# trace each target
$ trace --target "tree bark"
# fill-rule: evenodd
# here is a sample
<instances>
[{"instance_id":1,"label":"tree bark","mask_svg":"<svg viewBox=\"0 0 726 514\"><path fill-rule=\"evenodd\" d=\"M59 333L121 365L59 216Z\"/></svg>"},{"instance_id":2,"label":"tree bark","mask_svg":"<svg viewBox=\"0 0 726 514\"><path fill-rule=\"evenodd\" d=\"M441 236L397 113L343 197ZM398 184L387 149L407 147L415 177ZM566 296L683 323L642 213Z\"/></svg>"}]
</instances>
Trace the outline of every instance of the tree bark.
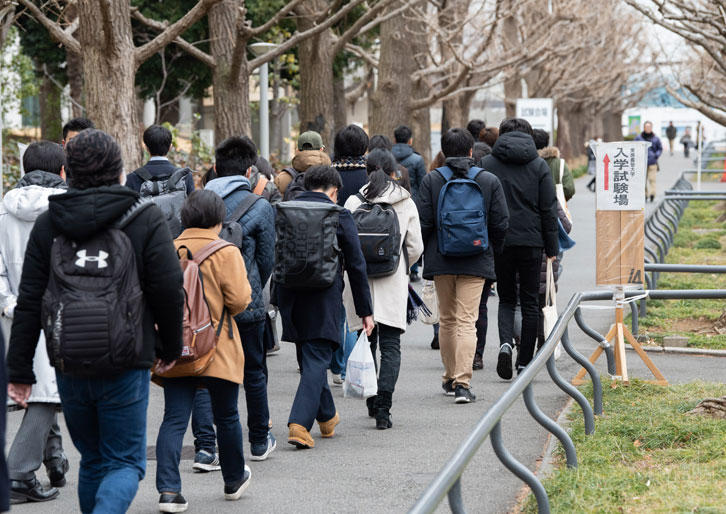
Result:
<instances>
[{"instance_id":1,"label":"tree bark","mask_svg":"<svg viewBox=\"0 0 726 514\"><path fill-rule=\"evenodd\" d=\"M570 103L562 103L557 106L558 125L557 138L557 145L562 156L566 159L570 159L584 154L587 128L586 120L587 114L580 104Z\"/></svg>"},{"instance_id":2,"label":"tree bark","mask_svg":"<svg viewBox=\"0 0 726 514\"><path fill-rule=\"evenodd\" d=\"M347 126L347 110L344 78L342 76L334 79L333 87L334 93L333 97L334 103L334 124L333 131L337 131Z\"/></svg>"},{"instance_id":3,"label":"tree bark","mask_svg":"<svg viewBox=\"0 0 726 514\"><path fill-rule=\"evenodd\" d=\"M84 115L83 88L83 73L82 54L74 52L66 49L66 72L70 91L71 105L71 113L72 117L80 117ZM77 17L78 13L76 3L69 2L66 6L65 11L66 21L71 22Z\"/></svg>"},{"instance_id":4,"label":"tree bark","mask_svg":"<svg viewBox=\"0 0 726 514\"><path fill-rule=\"evenodd\" d=\"M429 91L423 80L413 81L412 76L417 66L412 56L426 54L426 36L420 31L408 30L406 16L400 15L383 22L380 26L380 51L377 86L375 92L369 95L369 128L371 134L384 134L391 138L396 125L407 124L413 129L413 147L424 156L426 162L430 162L430 115L428 107L414 110L411 105L412 100L428 97Z\"/></svg>"},{"instance_id":5,"label":"tree bark","mask_svg":"<svg viewBox=\"0 0 726 514\"><path fill-rule=\"evenodd\" d=\"M465 128L469 120L469 115L471 104L476 93L475 91L462 93L451 99L442 102L442 135L447 129L459 127Z\"/></svg>"},{"instance_id":6,"label":"tree bark","mask_svg":"<svg viewBox=\"0 0 726 514\"><path fill-rule=\"evenodd\" d=\"M622 140L622 111L607 111L602 114L603 134L603 141L618 141Z\"/></svg>"},{"instance_id":7,"label":"tree bark","mask_svg":"<svg viewBox=\"0 0 726 514\"><path fill-rule=\"evenodd\" d=\"M333 53L334 39L333 33L329 29L300 42L298 54L300 74L300 102L298 107L300 122L300 131L313 130L321 134L324 143L327 147L332 147L335 118L333 99L335 95L334 84L333 62L336 57ZM315 26L315 15L327 7L327 0L306 0L296 10L300 17L298 21L298 31L303 32Z\"/></svg>"},{"instance_id":8,"label":"tree bark","mask_svg":"<svg viewBox=\"0 0 726 514\"><path fill-rule=\"evenodd\" d=\"M40 120L41 138L46 140L60 142L62 138L62 130L60 106L61 106L61 91L51 80L48 76L44 74L41 79L39 95L39 110Z\"/></svg>"},{"instance_id":9,"label":"tree bark","mask_svg":"<svg viewBox=\"0 0 726 514\"><path fill-rule=\"evenodd\" d=\"M211 42L210 49L215 62L213 74L213 89L215 128L215 145L232 136L250 135L249 74L246 55L246 48L242 50L242 60L237 76L231 76L231 66L236 42L238 11L238 2L231 0L224 0L210 9L208 16Z\"/></svg>"},{"instance_id":10,"label":"tree bark","mask_svg":"<svg viewBox=\"0 0 726 514\"><path fill-rule=\"evenodd\" d=\"M129 8L129 2L121 0L109 0L105 3L107 11L106 20L96 0L79 0L78 5L79 20L78 37L83 53L83 77L87 114L99 128L106 131L116 139L120 147L126 170L131 171L140 165L142 154L139 135L140 126L136 106L135 86L134 81L136 69Z\"/></svg>"}]
</instances>

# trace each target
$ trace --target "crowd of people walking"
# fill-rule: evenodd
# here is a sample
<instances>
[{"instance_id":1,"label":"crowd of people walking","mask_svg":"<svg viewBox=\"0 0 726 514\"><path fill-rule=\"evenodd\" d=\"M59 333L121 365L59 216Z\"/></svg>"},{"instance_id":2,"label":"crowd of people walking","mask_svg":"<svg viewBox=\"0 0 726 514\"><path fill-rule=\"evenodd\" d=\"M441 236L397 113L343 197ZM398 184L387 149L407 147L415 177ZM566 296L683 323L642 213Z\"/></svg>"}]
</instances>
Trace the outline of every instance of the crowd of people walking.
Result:
<instances>
[{"instance_id":1,"label":"crowd of people walking","mask_svg":"<svg viewBox=\"0 0 726 514\"><path fill-rule=\"evenodd\" d=\"M238 500L249 486L253 473L245 458L238 395L243 386L251 461L265 461L276 448L269 410L267 353L278 348L275 322L281 320L281 340L295 344L300 374L298 389L290 402L287 442L299 449L315 448L314 432L331 439L341 421L329 384L340 385L346 378L346 362L361 333L366 335L377 367L377 394L366 399L367 412L381 431L394 427L394 393L402 365L401 338L411 320L410 290L421 278L434 282L439 316L432 347L441 350L443 392L458 404L473 403L472 372L482 368L487 334L487 302L495 285L499 301L497 374L507 381L526 367L544 338L541 310L544 304L543 268L562 259L559 235L572 227L564 204L575 194L571 173L544 131L533 130L527 120L511 118L492 128L479 119L441 134L441 151L427 171L423 157L414 150L413 130L402 124L390 135L370 135L352 124L336 132L330 156L318 132L302 132L291 165L275 171L246 136L228 138L216 147L213 166L195 181L195 172L169 161L172 133L155 124L142 135L150 157L146 165L126 174L117 142L87 119L77 118L64 125L62 145L43 140L29 145L23 157L26 174L0 203L0 306L9 342L7 361L9 399L25 413L7 455L9 495L13 503L55 500L70 471L57 419L60 410L81 460L78 471L78 497L82 513L127 511L146 472L147 414L150 383L163 387L164 413L156 441L156 485L160 512L182 512L188 508L179 471L183 438L191 418L195 450L194 471L221 471L224 499ZM44 464L51 485L47 488L35 475Z\"/></svg>"}]
</instances>

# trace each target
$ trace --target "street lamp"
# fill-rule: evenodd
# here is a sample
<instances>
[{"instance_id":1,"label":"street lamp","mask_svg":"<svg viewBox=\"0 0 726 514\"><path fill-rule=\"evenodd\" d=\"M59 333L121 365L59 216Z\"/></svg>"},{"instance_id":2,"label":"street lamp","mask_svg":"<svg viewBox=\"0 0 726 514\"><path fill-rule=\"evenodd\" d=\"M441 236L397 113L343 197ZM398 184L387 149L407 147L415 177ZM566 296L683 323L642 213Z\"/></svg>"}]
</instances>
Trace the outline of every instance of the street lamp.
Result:
<instances>
[{"instance_id":1,"label":"street lamp","mask_svg":"<svg viewBox=\"0 0 726 514\"><path fill-rule=\"evenodd\" d=\"M268 63L266 62L260 66L260 106L259 110L260 126L260 155L268 160L270 155L269 140L269 116L268 93ZM251 52L257 57L264 55L280 46L274 43L260 42L247 45Z\"/></svg>"}]
</instances>

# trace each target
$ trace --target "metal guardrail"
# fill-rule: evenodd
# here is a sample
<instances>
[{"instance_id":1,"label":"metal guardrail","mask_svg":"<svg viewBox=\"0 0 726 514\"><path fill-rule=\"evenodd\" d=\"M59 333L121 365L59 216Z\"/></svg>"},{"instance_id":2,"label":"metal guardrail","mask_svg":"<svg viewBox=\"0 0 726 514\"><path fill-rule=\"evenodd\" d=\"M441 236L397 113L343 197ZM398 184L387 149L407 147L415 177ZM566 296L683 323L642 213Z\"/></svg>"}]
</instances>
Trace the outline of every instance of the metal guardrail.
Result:
<instances>
[{"instance_id":1,"label":"metal guardrail","mask_svg":"<svg viewBox=\"0 0 726 514\"><path fill-rule=\"evenodd\" d=\"M536 421L559 439L565 450L567 467L572 468L577 467L576 449L568 433L540 410L535 401L532 386L533 380L545 367L553 381L566 393L576 400L583 412L586 435L593 434L595 427L595 415L602 414L602 384L594 366L581 354L577 351L569 340L568 325L573 318L585 333L605 349L609 373L614 376L615 368L612 348L602 335L587 325L582 317L580 306L583 302L613 300L613 293L609 291L576 292L571 298L544 344L535 357L500 398L485 414L422 494L409 512L413 514L433 513L446 495L453 514L465 514L461 483L461 476L469 463L486 439L490 439L495 454L505 467L528 485L535 496L540 514L550 513L549 498L540 480L525 466L511 455L503 444L501 424L504 415L521 395L524 399L526 408ZM554 352L559 339L567 354L586 369L593 383L593 404L592 408L582 393L562 378L556 368ZM650 297L656 299L726 299L726 290L649 290ZM625 298L641 295L642 291L625 291Z\"/></svg>"}]
</instances>

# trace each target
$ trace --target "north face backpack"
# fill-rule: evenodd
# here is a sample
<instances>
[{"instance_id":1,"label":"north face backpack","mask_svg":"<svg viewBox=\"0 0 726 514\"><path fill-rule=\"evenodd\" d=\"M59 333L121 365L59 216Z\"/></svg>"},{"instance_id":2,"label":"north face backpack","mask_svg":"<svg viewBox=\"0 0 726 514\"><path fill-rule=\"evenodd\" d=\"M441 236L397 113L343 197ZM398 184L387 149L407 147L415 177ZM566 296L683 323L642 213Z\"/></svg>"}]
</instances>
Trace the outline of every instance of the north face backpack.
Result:
<instances>
[{"instance_id":1,"label":"north face backpack","mask_svg":"<svg viewBox=\"0 0 726 514\"><path fill-rule=\"evenodd\" d=\"M200 267L205 260L218 251L233 244L221 239L217 239L204 246L194 254L185 246L180 246L177 251L181 251L180 262L183 274L183 284L185 295L185 300L183 318L183 340L182 353L175 366L168 371L159 375L165 377L195 376L204 372L213 360L218 340L226 317L229 325L230 337L233 337L231 314L224 308L216 329L213 325L211 314L206 298L204 288L204 279Z\"/></svg>"},{"instance_id":2,"label":"north face backpack","mask_svg":"<svg viewBox=\"0 0 726 514\"><path fill-rule=\"evenodd\" d=\"M439 194L437 208L437 223L438 250L442 255L456 257L476 255L484 252L489 246L485 203L481 188L475 179L483 170L476 167L470 168L466 176L454 178L453 171L447 166L436 169L446 181Z\"/></svg>"},{"instance_id":3,"label":"north face backpack","mask_svg":"<svg viewBox=\"0 0 726 514\"><path fill-rule=\"evenodd\" d=\"M186 178L191 172L191 168L182 168L178 169L168 177L154 177L145 168L141 168L135 172L143 181L140 187L139 194L141 198L150 198L162 210L173 238L178 237L182 230L180 213L187 196L186 183Z\"/></svg>"},{"instance_id":4,"label":"north face backpack","mask_svg":"<svg viewBox=\"0 0 726 514\"><path fill-rule=\"evenodd\" d=\"M239 221L256 202L263 198L255 194L249 194L240 202L233 212L232 212L225 218L219 237L235 245L238 249L242 250L243 244L243 232Z\"/></svg>"},{"instance_id":5,"label":"north face backpack","mask_svg":"<svg viewBox=\"0 0 726 514\"><path fill-rule=\"evenodd\" d=\"M277 213L275 222L276 234L274 279L277 285L293 289L322 289L330 287L335 281L341 266L341 251L338 244L337 235L339 215L343 208L335 204L303 201L289 201L276 204Z\"/></svg>"},{"instance_id":6,"label":"north face backpack","mask_svg":"<svg viewBox=\"0 0 726 514\"><path fill-rule=\"evenodd\" d=\"M392 205L384 203L371 203L362 195L358 192L357 196L363 203L351 214L358 230L362 252L366 262L367 275L372 278L388 276L396 272L398 268L401 254L401 235L398 217Z\"/></svg>"},{"instance_id":7,"label":"north face backpack","mask_svg":"<svg viewBox=\"0 0 726 514\"><path fill-rule=\"evenodd\" d=\"M282 172L288 173L292 177L292 181L288 185L283 197L283 201L288 201L295 200L301 193L306 191L304 185L304 173L299 173L292 168L283 168Z\"/></svg>"},{"instance_id":8,"label":"north face backpack","mask_svg":"<svg viewBox=\"0 0 726 514\"><path fill-rule=\"evenodd\" d=\"M144 346L143 322L145 302L138 275L135 252L130 239L122 230L152 202L139 201L116 223L83 242L74 241L62 234L55 238L52 246L48 285L42 299L41 316L50 363L60 371L72 375L94 377L113 375L134 367L137 363Z\"/></svg>"}]
</instances>

